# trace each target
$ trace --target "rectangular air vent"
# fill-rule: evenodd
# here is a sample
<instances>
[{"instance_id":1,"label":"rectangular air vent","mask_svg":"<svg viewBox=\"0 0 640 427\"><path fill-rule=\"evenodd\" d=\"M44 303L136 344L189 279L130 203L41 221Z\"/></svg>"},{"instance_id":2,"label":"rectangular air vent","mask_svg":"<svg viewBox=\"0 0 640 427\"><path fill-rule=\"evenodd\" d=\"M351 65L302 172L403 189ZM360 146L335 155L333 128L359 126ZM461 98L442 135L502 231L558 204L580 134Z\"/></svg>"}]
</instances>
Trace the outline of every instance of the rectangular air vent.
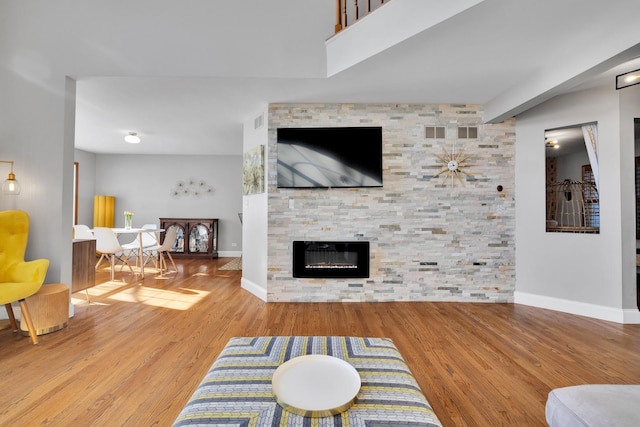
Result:
<instances>
[{"instance_id":1,"label":"rectangular air vent","mask_svg":"<svg viewBox=\"0 0 640 427\"><path fill-rule=\"evenodd\" d=\"M254 129L257 129L263 126L264 119L264 115L262 113L261 115L255 118L254 121Z\"/></svg>"},{"instance_id":2,"label":"rectangular air vent","mask_svg":"<svg viewBox=\"0 0 640 427\"><path fill-rule=\"evenodd\" d=\"M477 139L478 134L478 130L477 127L458 127L458 139Z\"/></svg>"},{"instance_id":3,"label":"rectangular air vent","mask_svg":"<svg viewBox=\"0 0 640 427\"><path fill-rule=\"evenodd\" d=\"M445 127L441 126L426 126L425 129L425 138L428 139L444 139L445 137Z\"/></svg>"}]
</instances>

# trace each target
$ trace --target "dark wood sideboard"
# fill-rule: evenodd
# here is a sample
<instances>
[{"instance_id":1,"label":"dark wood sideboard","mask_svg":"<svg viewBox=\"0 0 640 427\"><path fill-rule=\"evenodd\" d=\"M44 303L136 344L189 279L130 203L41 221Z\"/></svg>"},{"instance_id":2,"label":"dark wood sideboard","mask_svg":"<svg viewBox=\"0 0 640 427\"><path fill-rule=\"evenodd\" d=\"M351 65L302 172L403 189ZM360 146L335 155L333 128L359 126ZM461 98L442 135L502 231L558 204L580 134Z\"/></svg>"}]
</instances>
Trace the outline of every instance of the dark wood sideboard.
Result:
<instances>
[{"instance_id":1,"label":"dark wood sideboard","mask_svg":"<svg viewBox=\"0 0 640 427\"><path fill-rule=\"evenodd\" d=\"M204 218L159 218L160 224L160 228L166 231L170 226L178 226L178 232L175 241L171 250L171 255L175 257L201 257L218 258L218 219ZM161 235L161 242L164 241L164 231Z\"/></svg>"}]
</instances>

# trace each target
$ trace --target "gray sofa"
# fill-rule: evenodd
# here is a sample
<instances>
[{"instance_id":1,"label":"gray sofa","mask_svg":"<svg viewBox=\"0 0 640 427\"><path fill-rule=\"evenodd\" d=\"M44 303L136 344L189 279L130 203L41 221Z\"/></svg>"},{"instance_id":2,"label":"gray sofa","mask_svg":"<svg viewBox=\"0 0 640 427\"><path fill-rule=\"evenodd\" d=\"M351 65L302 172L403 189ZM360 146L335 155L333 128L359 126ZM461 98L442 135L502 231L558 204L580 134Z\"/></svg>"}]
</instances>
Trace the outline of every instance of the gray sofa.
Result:
<instances>
[{"instance_id":1,"label":"gray sofa","mask_svg":"<svg viewBox=\"0 0 640 427\"><path fill-rule=\"evenodd\" d=\"M584 426L595 427L609 426L614 427L640 427L640 385L592 384L594 385L580 385L554 389L549 393L546 405L546 420L550 427L580 427Z\"/></svg>"}]
</instances>

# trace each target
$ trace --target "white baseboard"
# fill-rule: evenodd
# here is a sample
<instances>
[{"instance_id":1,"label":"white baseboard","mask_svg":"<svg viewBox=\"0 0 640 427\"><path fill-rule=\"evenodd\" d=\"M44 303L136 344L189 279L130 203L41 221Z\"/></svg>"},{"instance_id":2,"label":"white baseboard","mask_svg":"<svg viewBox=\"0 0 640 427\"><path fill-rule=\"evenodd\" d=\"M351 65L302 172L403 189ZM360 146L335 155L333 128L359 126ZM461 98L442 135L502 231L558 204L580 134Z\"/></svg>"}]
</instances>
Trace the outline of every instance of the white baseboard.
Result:
<instances>
[{"instance_id":1,"label":"white baseboard","mask_svg":"<svg viewBox=\"0 0 640 427\"><path fill-rule=\"evenodd\" d=\"M623 317L624 319L622 323L627 324L640 324L640 310L627 309L623 309Z\"/></svg>"},{"instance_id":2,"label":"white baseboard","mask_svg":"<svg viewBox=\"0 0 640 427\"><path fill-rule=\"evenodd\" d=\"M242 288L253 294L265 302L267 302L267 294L266 289L263 288L243 277L241 280L241 288Z\"/></svg>"},{"instance_id":3,"label":"white baseboard","mask_svg":"<svg viewBox=\"0 0 640 427\"><path fill-rule=\"evenodd\" d=\"M580 302L520 292L516 291L514 294L514 303L531 306L578 315L609 321L624 324L640 324L640 311L637 309L629 309L615 308Z\"/></svg>"},{"instance_id":4,"label":"white baseboard","mask_svg":"<svg viewBox=\"0 0 640 427\"><path fill-rule=\"evenodd\" d=\"M223 257L241 257L242 255L242 251L218 251L218 257L222 258Z\"/></svg>"}]
</instances>

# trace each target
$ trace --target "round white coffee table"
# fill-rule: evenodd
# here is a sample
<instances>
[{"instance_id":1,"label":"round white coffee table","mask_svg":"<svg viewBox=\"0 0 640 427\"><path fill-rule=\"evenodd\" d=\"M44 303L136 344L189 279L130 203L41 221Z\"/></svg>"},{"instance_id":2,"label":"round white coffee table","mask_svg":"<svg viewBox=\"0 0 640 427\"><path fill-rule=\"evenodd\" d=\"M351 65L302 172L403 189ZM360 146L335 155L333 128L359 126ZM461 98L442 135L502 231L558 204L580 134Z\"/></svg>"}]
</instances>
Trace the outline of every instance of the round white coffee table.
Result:
<instances>
[{"instance_id":1,"label":"round white coffee table","mask_svg":"<svg viewBox=\"0 0 640 427\"><path fill-rule=\"evenodd\" d=\"M293 358L279 366L274 373L272 380L272 387L278 404L286 410L305 417L328 417L345 411L352 406L361 387L361 379L355 368L344 360L329 355L306 355Z\"/></svg>"}]
</instances>

